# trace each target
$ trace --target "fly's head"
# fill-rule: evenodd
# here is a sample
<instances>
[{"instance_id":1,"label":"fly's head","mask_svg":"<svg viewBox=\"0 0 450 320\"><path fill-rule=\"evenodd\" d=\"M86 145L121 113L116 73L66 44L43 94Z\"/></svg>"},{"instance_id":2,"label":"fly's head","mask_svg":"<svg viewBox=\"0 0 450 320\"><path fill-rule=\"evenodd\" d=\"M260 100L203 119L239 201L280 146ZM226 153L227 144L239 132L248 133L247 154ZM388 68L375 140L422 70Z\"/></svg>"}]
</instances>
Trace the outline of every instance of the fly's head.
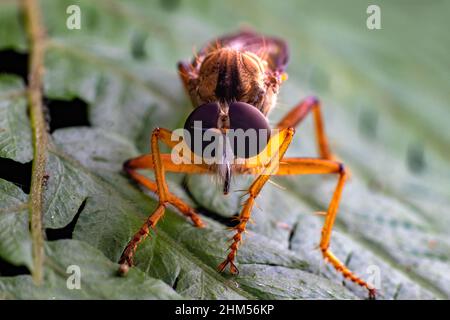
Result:
<instances>
[{"instance_id":1,"label":"fly's head","mask_svg":"<svg viewBox=\"0 0 450 320\"><path fill-rule=\"evenodd\" d=\"M236 101L240 101L250 104L260 110L264 115L268 115L269 112L275 104L279 88L282 81L281 77L279 73L268 68L268 62L254 53L248 51L244 52L228 47L215 50L204 56L198 57L194 68L195 72L191 72L186 78L186 87L193 103L196 106L215 101L223 101L227 102Z\"/></svg>"},{"instance_id":2,"label":"fly's head","mask_svg":"<svg viewBox=\"0 0 450 320\"><path fill-rule=\"evenodd\" d=\"M202 105L194 109L187 119L184 126L185 132L184 139L191 151L202 158L207 163L212 165L223 182L223 190L224 194L229 193L232 174L234 165L237 159L248 159L257 155L265 148L270 138L271 130L266 116L254 106L244 102L210 102Z\"/></svg>"},{"instance_id":3,"label":"fly's head","mask_svg":"<svg viewBox=\"0 0 450 320\"><path fill-rule=\"evenodd\" d=\"M248 159L260 154L267 144L271 133L267 118L268 113L275 104L282 77L279 73L283 71L287 56L283 42L272 39L267 42L262 38L247 34L241 34L208 46L201 50L191 65L179 65L180 75L195 108L186 121L185 126L185 141L192 151L203 159L214 159L214 168L224 183L223 190L225 194L229 192L233 167L237 159Z\"/></svg>"}]
</instances>

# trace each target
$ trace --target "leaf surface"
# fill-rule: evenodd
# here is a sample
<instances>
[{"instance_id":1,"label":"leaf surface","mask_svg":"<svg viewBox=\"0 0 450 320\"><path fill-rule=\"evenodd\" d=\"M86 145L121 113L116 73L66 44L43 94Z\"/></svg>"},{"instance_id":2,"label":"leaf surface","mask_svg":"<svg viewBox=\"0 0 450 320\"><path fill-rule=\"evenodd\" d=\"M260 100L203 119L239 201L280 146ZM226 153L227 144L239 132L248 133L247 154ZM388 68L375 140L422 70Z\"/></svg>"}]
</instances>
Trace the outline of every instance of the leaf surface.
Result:
<instances>
[{"instance_id":1,"label":"leaf surface","mask_svg":"<svg viewBox=\"0 0 450 320\"><path fill-rule=\"evenodd\" d=\"M242 191L252 182L252 177L235 177L232 194L225 198L210 177L169 175L170 189L204 214L207 228L197 229L170 208L156 230L138 249L136 266L125 280L116 276L117 261L125 245L156 206L156 197L137 186L121 172L123 161L149 150L149 134L157 126L173 129L181 127L191 109L176 72L176 61L191 59L192 49L225 32L235 31L243 21L262 32L284 37L291 47L289 79L281 90L278 105L269 118L273 125L302 98L313 93L321 98L326 127L332 149L353 172L345 189L331 244L333 251L364 279L380 279L380 299L433 299L450 297L450 210L450 131L445 130L449 116L448 44L432 40L446 37L448 4L443 2L432 6L417 4L406 11L398 4L383 2L383 30L369 31L365 25L366 3L344 3L283 1L231 1L206 4L202 1L176 2L171 6L151 1L69 1L41 0L41 5L47 36L45 60L44 93L46 101L63 101L69 105L78 98L87 105L87 126L52 130L49 146L44 197L43 222L48 234L63 232L66 239L46 242L45 282L41 288L34 286L29 275L0 278L0 297L49 299L134 298L243 299L342 299L365 298L368 293L352 283L342 284L342 276L323 261L318 246L323 218L313 213L326 210L336 183L336 177L301 176L273 179L274 184L267 183L258 199L250 229L236 259L241 273L237 277L217 273L216 268L226 255L227 241L232 235L226 228L226 220L239 213ZM31 130L25 98L26 80L14 74L0 74L0 157L23 163L32 161ZM32 267L27 194L10 182L0 179L0 259L14 266ZM0 3L0 51L9 50L29 54L20 8L13 2ZM309 116L299 128L288 152L289 156L316 156L312 122ZM66 7L78 4L82 11L82 30L66 29ZM80 265L82 272L82 290L67 290L67 265ZM420 18L428 22L416 25Z\"/></svg>"}]
</instances>

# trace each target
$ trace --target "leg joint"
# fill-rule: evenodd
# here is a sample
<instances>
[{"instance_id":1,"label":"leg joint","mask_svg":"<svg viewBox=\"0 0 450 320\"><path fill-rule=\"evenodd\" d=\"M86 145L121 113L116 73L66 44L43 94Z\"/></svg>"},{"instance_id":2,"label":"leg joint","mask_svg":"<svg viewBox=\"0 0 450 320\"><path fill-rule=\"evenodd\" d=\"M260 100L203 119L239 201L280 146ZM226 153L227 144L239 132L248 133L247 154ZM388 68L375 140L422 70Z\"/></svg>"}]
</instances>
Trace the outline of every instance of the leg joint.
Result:
<instances>
[{"instance_id":1,"label":"leg joint","mask_svg":"<svg viewBox=\"0 0 450 320\"><path fill-rule=\"evenodd\" d=\"M311 105L313 108L321 106L320 105L320 101L318 97L314 96L310 96L305 99L307 99L307 103Z\"/></svg>"},{"instance_id":2,"label":"leg joint","mask_svg":"<svg viewBox=\"0 0 450 320\"><path fill-rule=\"evenodd\" d=\"M126 161L123 164L123 171L127 172L128 173L132 168L133 170L131 163L132 159L130 159Z\"/></svg>"},{"instance_id":3,"label":"leg joint","mask_svg":"<svg viewBox=\"0 0 450 320\"><path fill-rule=\"evenodd\" d=\"M158 127L156 128L152 131L152 135L158 137L160 136L161 128Z\"/></svg>"},{"instance_id":4,"label":"leg joint","mask_svg":"<svg viewBox=\"0 0 450 320\"><path fill-rule=\"evenodd\" d=\"M294 135L296 131L295 127L289 127L288 130L288 135L292 136Z\"/></svg>"},{"instance_id":5,"label":"leg joint","mask_svg":"<svg viewBox=\"0 0 450 320\"><path fill-rule=\"evenodd\" d=\"M169 200L167 199L161 199L160 197L159 206L162 206L165 210L169 204Z\"/></svg>"},{"instance_id":6,"label":"leg joint","mask_svg":"<svg viewBox=\"0 0 450 320\"><path fill-rule=\"evenodd\" d=\"M348 171L343 163L339 163L339 174L341 175L345 175L349 172Z\"/></svg>"}]
</instances>

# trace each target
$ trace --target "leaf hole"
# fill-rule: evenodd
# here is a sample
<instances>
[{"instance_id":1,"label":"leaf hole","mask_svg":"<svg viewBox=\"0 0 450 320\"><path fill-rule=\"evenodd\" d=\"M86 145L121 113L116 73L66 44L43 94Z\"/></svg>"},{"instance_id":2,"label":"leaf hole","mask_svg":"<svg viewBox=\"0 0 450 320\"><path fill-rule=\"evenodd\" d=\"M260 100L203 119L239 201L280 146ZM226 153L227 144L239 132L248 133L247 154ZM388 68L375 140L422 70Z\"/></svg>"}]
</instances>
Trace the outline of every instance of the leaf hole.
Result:
<instances>
[{"instance_id":1,"label":"leaf hole","mask_svg":"<svg viewBox=\"0 0 450 320\"><path fill-rule=\"evenodd\" d=\"M31 161L26 163L20 163L10 159L4 158L0 158L0 178L8 181L13 183L21 188L24 193L29 194L30 190L31 181L32 163Z\"/></svg>"},{"instance_id":2,"label":"leaf hole","mask_svg":"<svg viewBox=\"0 0 450 320\"><path fill-rule=\"evenodd\" d=\"M48 121L50 128L50 132L54 131L61 128L81 126L91 126L90 122L88 118L88 104L81 99L77 98L69 101L63 100L46 99L45 103L48 109L49 115L48 113L49 118Z\"/></svg>"},{"instance_id":3,"label":"leaf hole","mask_svg":"<svg viewBox=\"0 0 450 320\"><path fill-rule=\"evenodd\" d=\"M289 234L288 241L288 248L289 250L293 250L293 243L294 237L296 233L297 229L299 226L299 222L297 221L292 227Z\"/></svg>"},{"instance_id":4,"label":"leaf hole","mask_svg":"<svg viewBox=\"0 0 450 320\"><path fill-rule=\"evenodd\" d=\"M1 259L0 260L0 276L5 277L9 277L21 275L28 275L31 273L30 272L27 267L23 266L16 266L8 262Z\"/></svg>"},{"instance_id":5,"label":"leaf hole","mask_svg":"<svg viewBox=\"0 0 450 320\"><path fill-rule=\"evenodd\" d=\"M180 277L180 274L178 274L172 286L172 288L176 291L179 281Z\"/></svg>"},{"instance_id":6,"label":"leaf hole","mask_svg":"<svg viewBox=\"0 0 450 320\"><path fill-rule=\"evenodd\" d=\"M76 214L72 220L69 224L62 228L54 229L48 228L44 231L46 231L46 236L48 241L54 241L64 239L72 239L73 232L76 224L81 213L85 207L87 200L88 199L85 199L80 206Z\"/></svg>"},{"instance_id":7,"label":"leaf hole","mask_svg":"<svg viewBox=\"0 0 450 320\"><path fill-rule=\"evenodd\" d=\"M24 83L28 83L28 54L24 53L20 53L13 50L2 50L0 53L0 73L14 74L19 76L23 79Z\"/></svg>"}]
</instances>

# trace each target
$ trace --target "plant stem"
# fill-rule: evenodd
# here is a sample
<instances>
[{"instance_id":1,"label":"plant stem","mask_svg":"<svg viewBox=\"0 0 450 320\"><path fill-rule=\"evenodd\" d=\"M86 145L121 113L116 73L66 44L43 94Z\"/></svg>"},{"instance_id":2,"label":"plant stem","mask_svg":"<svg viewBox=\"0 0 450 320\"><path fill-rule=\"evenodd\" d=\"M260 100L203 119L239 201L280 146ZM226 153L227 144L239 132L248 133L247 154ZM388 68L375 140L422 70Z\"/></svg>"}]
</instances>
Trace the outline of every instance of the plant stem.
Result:
<instances>
[{"instance_id":1,"label":"plant stem","mask_svg":"<svg viewBox=\"0 0 450 320\"><path fill-rule=\"evenodd\" d=\"M44 252L44 240L42 222L43 192L43 188L47 156L48 132L43 110L42 93L44 66L45 36L44 30L42 24L40 8L37 0L23 0L23 7L29 41L30 61L29 59L30 70L28 76L28 98L31 124L33 135L33 156L32 173L29 204L31 227L33 262L32 274L35 284L42 284L43 274Z\"/></svg>"}]
</instances>

